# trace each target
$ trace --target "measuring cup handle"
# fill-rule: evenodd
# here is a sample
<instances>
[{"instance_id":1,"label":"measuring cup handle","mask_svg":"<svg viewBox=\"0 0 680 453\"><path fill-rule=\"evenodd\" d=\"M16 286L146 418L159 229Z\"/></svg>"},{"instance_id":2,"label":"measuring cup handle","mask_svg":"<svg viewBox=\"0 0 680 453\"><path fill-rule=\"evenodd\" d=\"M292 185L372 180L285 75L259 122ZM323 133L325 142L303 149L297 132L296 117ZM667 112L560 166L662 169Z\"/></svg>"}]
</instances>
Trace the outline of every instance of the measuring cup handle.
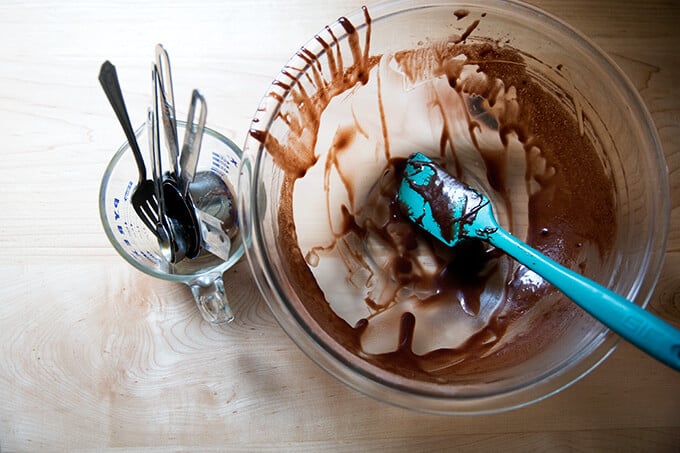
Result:
<instances>
[{"instance_id":1,"label":"measuring cup handle","mask_svg":"<svg viewBox=\"0 0 680 453\"><path fill-rule=\"evenodd\" d=\"M188 284L191 290L199 310L203 318L212 324L223 324L231 322L234 318L233 313L229 305L221 275L205 275L196 279Z\"/></svg>"}]
</instances>

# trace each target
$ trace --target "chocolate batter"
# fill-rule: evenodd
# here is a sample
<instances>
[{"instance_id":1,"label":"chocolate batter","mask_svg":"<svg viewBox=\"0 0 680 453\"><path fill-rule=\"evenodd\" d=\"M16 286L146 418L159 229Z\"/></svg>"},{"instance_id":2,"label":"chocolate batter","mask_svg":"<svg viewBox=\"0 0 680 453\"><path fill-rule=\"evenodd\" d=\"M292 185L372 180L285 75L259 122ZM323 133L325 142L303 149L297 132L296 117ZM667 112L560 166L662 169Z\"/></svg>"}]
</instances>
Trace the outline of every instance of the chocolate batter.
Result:
<instances>
[{"instance_id":1,"label":"chocolate batter","mask_svg":"<svg viewBox=\"0 0 680 453\"><path fill-rule=\"evenodd\" d=\"M455 177L484 191L498 209L497 216L505 228L556 261L585 273L596 273L611 247L615 224L613 187L602 159L579 119L564 103L565 95L556 95L528 72L524 54L506 45L472 36L483 17L469 19L467 11L451 11L456 21L471 20L460 36L388 55L370 55L371 19L366 9L363 37L347 19L339 19L347 39L339 39L330 28L315 40L324 48L320 56L302 49L297 55L308 65L301 84L295 75L301 68L286 68L290 83L276 82L285 94L273 89L270 96L282 104L276 120L287 124L286 134L253 129L250 134L261 142L283 174L278 221L279 247L287 265L287 277L314 324L309 329L323 331L351 356L408 379L439 383L464 382L482 371L497 370L537 353L565 328L578 311L542 279L494 249L472 240L450 249L432 239L401 215L394 202L404 157L416 150L437 158ZM303 213L318 207L326 211L314 213L324 221L322 239L314 239ZM337 282L351 294L337 296ZM320 199L305 205L315 191ZM426 127L411 124L420 120Z\"/></svg>"}]
</instances>

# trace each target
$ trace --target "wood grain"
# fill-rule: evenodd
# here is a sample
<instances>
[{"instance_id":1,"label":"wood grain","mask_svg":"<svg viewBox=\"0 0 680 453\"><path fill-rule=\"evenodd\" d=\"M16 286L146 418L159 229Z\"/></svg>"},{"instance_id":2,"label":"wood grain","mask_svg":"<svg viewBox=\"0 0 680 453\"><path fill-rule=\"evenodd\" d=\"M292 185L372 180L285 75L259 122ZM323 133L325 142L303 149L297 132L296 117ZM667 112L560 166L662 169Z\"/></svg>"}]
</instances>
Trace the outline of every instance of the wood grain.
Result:
<instances>
[{"instance_id":1,"label":"wood grain","mask_svg":"<svg viewBox=\"0 0 680 453\"><path fill-rule=\"evenodd\" d=\"M100 177L114 150L124 139L95 78L101 63L109 58L117 65L131 112L143 112L147 102L149 62L154 43L163 42L172 53L177 100L187 106L191 87L201 87L210 103L209 125L243 144L250 119L271 79L293 52L324 25L360 6L360 1L273 0L132 2L119 0L98 4L69 0L58 3L4 0L0 5L0 128L3 137L0 194L0 451L140 450L259 451L431 450L672 451L680 449L680 376L623 343L602 366L560 394L526 408L493 416L454 418L423 415L377 403L333 380L311 362L279 328L262 300L243 260L224 276L238 321L224 331L202 323L187 287L150 278L132 269L112 250L98 222L97 199ZM680 326L680 26L680 5L676 2L645 2L549 0L533 2L577 27L606 51L632 80L653 116L664 150L670 175L672 212L666 261L650 309Z\"/></svg>"}]
</instances>

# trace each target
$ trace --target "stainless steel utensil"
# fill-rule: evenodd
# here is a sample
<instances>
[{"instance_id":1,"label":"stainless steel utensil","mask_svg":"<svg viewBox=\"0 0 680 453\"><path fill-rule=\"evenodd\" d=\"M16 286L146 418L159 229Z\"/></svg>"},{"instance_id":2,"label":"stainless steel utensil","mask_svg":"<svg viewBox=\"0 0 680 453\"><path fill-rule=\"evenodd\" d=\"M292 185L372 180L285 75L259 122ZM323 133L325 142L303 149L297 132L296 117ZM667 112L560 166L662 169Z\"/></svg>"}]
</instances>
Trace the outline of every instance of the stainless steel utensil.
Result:
<instances>
[{"instance_id":1,"label":"stainless steel utensil","mask_svg":"<svg viewBox=\"0 0 680 453\"><path fill-rule=\"evenodd\" d=\"M179 147L178 143L174 93L169 56L166 50L161 44L157 44L156 49L155 58L158 75L160 105L164 134L168 153L172 167L173 173L175 177L179 177Z\"/></svg>"},{"instance_id":2,"label":"stainless steel utensil","mask_svg":"<svg viewBox=\"0 0 680 453\"><path fill-rule=\"evenodd\" d=\"M196 209L196 215L200 224L201 244L204 249L225 261L229 260L231 249L231 240L229 236L227 227L218 219L200 209Z\"/></svg>"},{"instance_id":3,"label":"stainless steel utensil","mask_svg":"<svg viewBox=\"0 0 680 453\"><path fill-rule=\"evenodd\" d=\"M179 190L187 205L191 206L199 225L200 245L206 250L224 260L228 261L231 248L231 239L229 235L229 227L220 220L207 212L196 208L189 190L190 186L194 180L207 116L207 105L205 99L198 90L193 90L187 120L183 145L180 156L180 167ZM198 108L198 119L196 117Z\"/></svg>"},{"instance_id":4,"label":"stainless steel utensil","mask_svg":"<svg viewBox=\"0 0 680 453\"><path fill-rule=\"evenodd\" d=\"M207 114L207 106L204 96L197 90L193 90L187 120L184 139L180 157L179 189L183 196L187 197L189 193L189 186L193 181L195 176ZM197 107L200 107L198 117L198 121L194 123Z\"/></svg>"},{"instance_id":5,"label":"stainless steel utensil","mask_svg":"<svg viewBox=\"0 0 680 453\"><path fill-rule=\"evenodd\" d=\"M202 245L204 249L226 261L228 260L231 252L232 240L238 233L233 197L233 193L221 178L213 173L204 171L197 173L190 187L190 194L195 201L196 213L200 226Z\"/></svg>"},{"instance_id":6,"label":"stainless steel utensil","mask_svg":"<svg viewBox=\"0 0 680 453\"><path fill-rule=\"evenodd\" d=\"M235 192L229 183L228 185L221 177L210 171L201 171L196 174L190 188L190 192L193 202L197 209L206 213L219 220L225 229L225 231L232 240L238 235L238 222L235 202L234 197Z\"/></svg>"},{"instance_id":7,"label":"stainless steel utensil","mask_svg":"<svg viewBox=\"0 0 680 453\"><path fill-rule=\"evenodd\" d=\"M146 179L146 168L125 104L115 66L109 61L105 61L100 68L99 81L124 131L137 165L139 175L137 185L133 191L131 197L133 208L139 217L147 227L151 231L158 237L157 225L158 221L158 203L153 180Z\"/></svg>"},{"instance_id":8,"label":"stainless steel utensil","mask_svg":"<svg viewBox=\"0 0 680 453\"><path fill-rule=\"evenodd\" d=\"M152 106L149 110L147 126L149 130L149 143L152 159L152 172L156 196L158 200L158 216L157 227L160 251L162 255L169 263L174 264L182 260L186 254L186 246L185 235L182 224L175 218L168 216L168 209L166 205L166 191L160 149L160 135L158 114L159 102L159 79L157 66L152 64L152 91L153 95Z\"/></svg>"},{"instance_id":9,"label":"stainless steel utensil","mask_svg":"<svg viewBox=\"0 0 680 453\"><path fill-rule=\"evenodd\" d=\"M161 44L156 45L156 55L157 89L159 106L162 118L165 140L172 169L172 173L167 176L163 175L163 191L165 206L165 214L175 226L175 230L182 235L184 256L191 258L197 256L200 251L200 235L198 222L191 199L179 190L180 183L179 154L176 119L174 91L172 79L169 55ZM175 241L181 241L178 236Z\"/></svg>"},{"instance_id":10,"label":"stainless steel utensil","mask_svg":"<svg viewBox=\"0 0 680 453\"><path fill-rule=\"evenodd\" d=\"M164 195L166 211L166 215L171 219L181 225L185 247L184 251L186 257L193 258L199 255L201 244L199 221L198 221L193 203L189 196L185 197L180 193L176 180L172 176L168 176L163 182Z\"/></svg>"}]
</instances>

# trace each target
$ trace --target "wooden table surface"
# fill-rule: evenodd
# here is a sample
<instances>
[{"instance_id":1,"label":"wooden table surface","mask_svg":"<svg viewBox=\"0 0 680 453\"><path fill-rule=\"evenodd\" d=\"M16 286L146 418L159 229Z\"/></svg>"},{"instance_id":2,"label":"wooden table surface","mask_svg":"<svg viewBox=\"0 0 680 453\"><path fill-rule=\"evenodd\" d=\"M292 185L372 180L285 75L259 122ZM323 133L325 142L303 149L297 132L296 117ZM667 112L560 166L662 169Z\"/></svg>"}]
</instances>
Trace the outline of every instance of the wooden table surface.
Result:
<instances>
[{"instance_id":1,"label":"wooden table surface","mask_svg":"<svg viewBox=\"0 0 680 453\"><path fill-rule=\"evenodd\" d=\"M623 343L602 366L562 393L526 408L491 416L447 417L420 414L378 403L340 384L312 363L279 328L258 292L243 260L224 276L238 320L224 332L203 323L186 286L155 280L133 269L116 254L101 229L97 205L99 182L107 162L124 138L96 78L105 58L116 64L134 122L141 124L149 97L149 67L155 43L162 41L171 53L179 117L184 117L191 88L201 88L209 101L209 124L242 145L251 117L272 78L295 51L326 24L358 8L362 1L269 0L109 2L4 0L0 3L0 130L3 140L0 158L0 451L122 449L167 450L407 450L680 451L680 375ZM533 2L581 30L611 55L635 84L654 118L666 155L672 191L671 229L665 265L650 310L680 325L680 16L679 2L654 2L548 0Z\"/></svg>"}]
</instances>

